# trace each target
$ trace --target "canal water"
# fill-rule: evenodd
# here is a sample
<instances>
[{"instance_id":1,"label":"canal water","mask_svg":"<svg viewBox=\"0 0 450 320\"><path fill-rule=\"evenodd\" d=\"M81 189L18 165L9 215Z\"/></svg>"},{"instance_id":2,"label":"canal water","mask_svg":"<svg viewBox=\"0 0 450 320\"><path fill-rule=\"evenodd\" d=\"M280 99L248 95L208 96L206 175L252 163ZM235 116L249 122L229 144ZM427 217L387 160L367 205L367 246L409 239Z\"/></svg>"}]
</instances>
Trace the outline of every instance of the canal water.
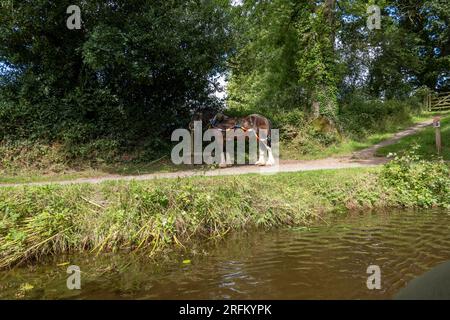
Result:
<instances>
[{"instance_id":1,"label":"canal water","mask_svg":"<svg viewBox=\"0 0 450 320\"><path fill-rule=\"evenodd\" d=\"M255 231L234 234L218 243L198 244L192 253L175 253L155 261L145 257L122 253L96 256L88 255L62 257L49 261L42 261L33 265L0 272L0 298L45 299L217 299L390 299L411 280L440 264L450 259L450 211L430 211L412 212L368 213L327 218L316 226L304 228L285 228L272 231ZM68 265L78 265L81 270L81 290L68 290L66 283ZM368 266L379 266L381 274L381 289L369 290L367 286Z\"/></svg>"}]
</instances>

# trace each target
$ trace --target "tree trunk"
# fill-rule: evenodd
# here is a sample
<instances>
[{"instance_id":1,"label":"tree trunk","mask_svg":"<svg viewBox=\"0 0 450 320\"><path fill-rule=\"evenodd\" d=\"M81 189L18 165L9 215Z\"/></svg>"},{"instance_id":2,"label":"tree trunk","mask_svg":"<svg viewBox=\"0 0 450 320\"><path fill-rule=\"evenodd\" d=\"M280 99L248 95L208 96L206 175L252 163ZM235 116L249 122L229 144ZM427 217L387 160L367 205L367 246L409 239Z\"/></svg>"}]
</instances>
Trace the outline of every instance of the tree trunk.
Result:
<instances>
[{"instance_id":1,"label":"tree trunk","mask_svg":"<svg viewBox=\"0 0 450 320\"><path fill-rule=\"evenodd\" d=\"M334 52L335 36L335 16L336 0L325 0L323 10L325 21L329 27L329 32L330 45ZM312 96L313 97L312 102L312 110L314 119L320 117L320 103L316 97L316 92L314 92ZM323 85L322 88L315 90L322 90L326 91L327 88ZM326 106L322 106L323 109Z\"/></svg>"},{"instance_id":2,"label":"tree trunk","mask_svg":"<svg viewBox=\"0 0 450 320\"><path fill-rule=\"evenodd\" d=\"M334 49L335 37L335 25L334 27L335 21L335 16L336 0L326 0L324 4L324 15L326 19L326 21L330 28L330 38L331 44Z\"/></svg>"}]
</instances>

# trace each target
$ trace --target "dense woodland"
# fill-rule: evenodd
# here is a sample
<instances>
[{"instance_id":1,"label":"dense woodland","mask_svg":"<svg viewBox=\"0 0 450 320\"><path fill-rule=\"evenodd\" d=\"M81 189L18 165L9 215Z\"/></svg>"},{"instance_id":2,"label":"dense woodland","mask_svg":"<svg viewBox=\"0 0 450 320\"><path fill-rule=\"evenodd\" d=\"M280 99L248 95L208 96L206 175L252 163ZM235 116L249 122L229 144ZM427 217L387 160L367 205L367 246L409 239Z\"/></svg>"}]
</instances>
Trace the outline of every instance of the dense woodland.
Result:
<instances>
[{"instance_id":1,"label":"dense woodland","mask_svg":"<svg viewBox=\"0 0 450 320\"><path fill-rule=\"evenodd\" d=\"M391 123L406 121L411 115L419 110L426 91L450 91L450 2L443 0L381 0L377 1L345 0L306 1L292 0L252 0L238 1L216 0L125 0L103 1L42 0L24 1L0 0L0 138L3 144L19 146L24 143L58 144L64 149L68 159L89 157L93 151L110 159L126 151L141 149L140 159L145 161L159 157L170 147L170 135L173 129L186 126L194 112L206 109L224 109L231 114L261 113L270 118L281 131L282 137L294 144L299 152L308 152L312 140L321 145L337 144L343 136L362 137L369 132L382 130ZM79 31L66 28L67 7L75 3L81 7L82 27ZM368 16L367 8L371 3L382 7L381 29L369 30L366 24ZM336 132L322 132L310 122L317 117L329 120ZM223 90L220 78L227 79L227 98L219 99L216 93Z\"/></svg>"}]
</instances>

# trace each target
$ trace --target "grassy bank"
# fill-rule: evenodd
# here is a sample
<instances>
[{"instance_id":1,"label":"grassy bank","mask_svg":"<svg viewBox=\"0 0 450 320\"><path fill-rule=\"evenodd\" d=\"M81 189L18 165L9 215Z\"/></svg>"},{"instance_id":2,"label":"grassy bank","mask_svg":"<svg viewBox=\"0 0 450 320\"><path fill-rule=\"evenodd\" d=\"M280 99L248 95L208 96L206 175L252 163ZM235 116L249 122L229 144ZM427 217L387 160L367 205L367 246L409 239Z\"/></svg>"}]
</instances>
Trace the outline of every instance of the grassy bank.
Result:
<instances>
[{"instance_id":1,"label":"grassy bank","mask_svg":"<svg viewBox=\"0 0 450 320\"><path fill-rule=\"evenodd\" d=\"M419 115L413 116L410 119L403 122L393 122L377 132L369 133L360 137L356 137L354 134L343 138L343 140L338 144L325 148L321 156L317 153L309 156L304 156L305 159L329 156L339 156L348 155L355 151L359 151L394 137L399 131L405 130L417 123L431 119L433 117L433 113L428 112L424 112Z\"/></svg>"},{"instance_id":2,"label":"grassy bank","mask_svg":"<svg viewBox=\"0 0 450 320\"><path fill-rule=\"evenodd\" d=\"M248 109L244 107L236 109L231 108L228 112L235 116L243 116L250 113L260 113L268 117L272 122L274 128L278 128L280 133L280 155L282 159L290 159L307 160L346 155L371 146L391 137L397 132L411 126L415 123L430 119L433 113L422 110L422 104L417 97L403 100L390 99L383 102L356 95L341 103L338 114L331 120L323 117L313 118L301 108L283 109L273 108L273 106L263 107L259 105L254 109Z\"/></svg>"},{"instance_id":3,"label":"grassy bank","mask_svg":"<svg viewBox=\"0 0 450 320\"><path fill-rule=\"evenodd\" d=\"M174 165L170 159L170 154L152 161L140 158L138 154L131 154L125 153L111 158L107 158L102 154L91 153L89 157L78 157L68 154L63 146L59 144L48 144L37 142L23 141L21 142L6 142L0 143L0 183L24 183L44 181L55 181L70 180L82 178L101 177L113 175L137 175L153 173L173 172L183 170L203 170L205 166L181 165Z\"/></svg>"},{"instance_id":4,"label":"grassy bank","mask_svg":"<svg viewBox=\"0 0 450 320\"><path fill-rule=\"evenodd\" d=\"M49 255L87 251L96 252L123 250L141 252L154 256L171 249L189 250L189 243L195 239L203 241L221 238L229 232L254 228L269 228L288 225L304 225L326 218L326 213L394 207L450 207L450 184L448 167L442 163L424 163L412 164L408 159L393 162L382 169L359 169L322 171L271 175L251 175L235 177L198 177L185 179L106 183L99 185L44 186L38 187L12 187L0 189L0 267L4 268Z\"/></svg>"},{"instance_id":5,"label":"grassy bank","mask_svg":"<svg viewBox=\"0 0 450 320\"><path fill-rule=\"evenodd\" d=\"M417 153L423 157L430 159L437 158L436 144L435 139L435 128L430 127L421 131L414 135L407 137L392 145L381 148L376 153L381 156L385 156L391 153L401 153L415 148ZM450 160L450 116L448 113L441 119L441 129L442 151L441 155L444 160Z\"/></svg>"}]
</instances>

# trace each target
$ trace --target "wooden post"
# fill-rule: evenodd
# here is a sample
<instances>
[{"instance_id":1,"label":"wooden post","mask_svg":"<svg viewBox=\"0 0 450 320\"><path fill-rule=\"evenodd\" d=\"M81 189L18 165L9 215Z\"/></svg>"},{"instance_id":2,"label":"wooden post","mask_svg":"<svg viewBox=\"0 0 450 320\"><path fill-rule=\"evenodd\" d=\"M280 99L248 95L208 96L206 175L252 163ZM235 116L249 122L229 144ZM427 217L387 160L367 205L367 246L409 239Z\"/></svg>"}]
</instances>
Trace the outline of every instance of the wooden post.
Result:
<instances>
[{"instance_id":1,"label":"wooden post","mask_svg":"<svg viewBox=\"0 0 450 320\"><path fill-rule=\"evenodd\" d=\"M441 139L440 122L440 116L436 116L433 120L433 126L435 127L436 133L435 131L436 141L436 146L438 155L442 154L441 153L442 147Z\"/></svg>"},{"instance_id":2,"label":"wooden post","mask_svg":"<svg viewBox=\"0 0 450 320\"><path fill-rule=\"evenodd\" d=\"M195 164L194 163L194 129L192 129L194 128L190 129L190 138L191 150L190 148L191 153L190 155L191 161L191 165Z\"/></svg>"}]
</instances>

